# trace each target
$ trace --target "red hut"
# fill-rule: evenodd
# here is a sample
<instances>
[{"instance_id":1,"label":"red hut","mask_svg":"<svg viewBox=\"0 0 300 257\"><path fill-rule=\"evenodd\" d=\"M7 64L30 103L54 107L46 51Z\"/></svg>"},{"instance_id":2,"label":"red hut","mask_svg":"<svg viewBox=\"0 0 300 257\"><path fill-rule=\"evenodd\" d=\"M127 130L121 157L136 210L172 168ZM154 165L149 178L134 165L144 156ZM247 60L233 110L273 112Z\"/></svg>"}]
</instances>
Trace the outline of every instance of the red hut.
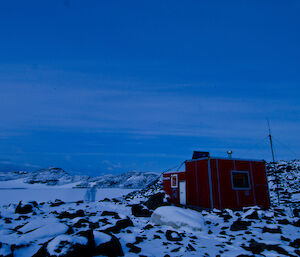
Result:
<instances>
[{"instance_id":1,"label":"red hut","mask_svg":"<svg viewBox=\"0 0 300 257\"><path fill-rule=\"evenodd\" d=\"M212 208L225 209L223 208L240 209L243 207L256 205L267 209L270 205L268 185L265 169L265 162L262 160L254 160L223 158L216 158L210 157L208 152L194 152L193 159L185 162L186 171L164 173L163 177L164 191L169 195L172 202L178 204L178 203L203 208Z\"/></svg>"}]
</instances>

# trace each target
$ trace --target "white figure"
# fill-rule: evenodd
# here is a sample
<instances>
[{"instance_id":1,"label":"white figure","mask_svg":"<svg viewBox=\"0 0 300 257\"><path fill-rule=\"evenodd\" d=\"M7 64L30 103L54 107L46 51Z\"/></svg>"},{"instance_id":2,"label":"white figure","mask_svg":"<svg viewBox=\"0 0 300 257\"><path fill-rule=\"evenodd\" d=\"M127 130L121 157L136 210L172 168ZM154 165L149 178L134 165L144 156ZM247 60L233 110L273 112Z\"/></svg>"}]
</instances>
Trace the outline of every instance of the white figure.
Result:
<instances>
[{"instance_id":1,"label":"white figure","mask_svg":"<svg viewBox=\"0 0 300 257\"><path fill-rule=\"evenodd\" d=\"M84 200L89 202L91 198L91 188L89 187L88 186L85 194L84 199Z\"/></svg>"},{"instance_id":2,"label":"white figure","mask_svg":"<svg viewBox=\"0 0 300 257\"><path fill-rule=\"evenodd\" d=\"M97 190L96 185L93 185L91 189L90 190L90 200L91 202L95 202L95 199Z\"/></svg>"}]
</instances>

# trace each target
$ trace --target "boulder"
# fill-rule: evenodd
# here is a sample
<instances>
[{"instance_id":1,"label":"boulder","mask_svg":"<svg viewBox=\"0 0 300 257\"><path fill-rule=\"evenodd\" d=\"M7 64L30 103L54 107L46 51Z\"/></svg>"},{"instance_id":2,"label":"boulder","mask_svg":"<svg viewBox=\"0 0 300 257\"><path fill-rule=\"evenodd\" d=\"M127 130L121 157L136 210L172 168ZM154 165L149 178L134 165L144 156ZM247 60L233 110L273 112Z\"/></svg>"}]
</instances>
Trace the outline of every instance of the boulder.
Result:
<instances>
[{"instance_id":1,"label":"boulder","mask_svg":"<svg viewBox=\"0 0 300 257\"><path fill-rule=\"evenodd\" d=\"M30 203L28 204L22 205L22 201L20 201L15 210L15 213L22 214L27 214L32 212L33 210L34 205Z\"/></svg>"},{"instance_id":2,"label":"boulder","mask_svg":"<svg viewBox=\"0 0 300 257\"><path fill-rule=\"evenodd\" d=\"M48 244L45 249L48 255L46 256L56 256L71 257L88 256L92 256L88 254L88 240L86 237L80 236L63 235L59 235L51 240Z\"/></svg>"},{"instance_id":3,"label":"boulder","mask_svg":"<svg viewBox=\"0 0 300 257\"><path fill-rule=\"evenodd\" d=\"M126 245L129 249L129 252L136 253L136 254L141 252L141 248L136 246L135 245L131 243L127 243Z\"/></svg>"},{"instance_id":4,"label":"boulder","mask_svg":"<svg viewBox=\"0 0 300 257\"><path fill-rule=\"evenodd\" d=\"M237 219L239 220L234 221L231 226L230 229L232 231L248 230L247 229L250 224L251 226L251 222L240 220L242 219Z\"/></svg>"},{"instance_id":5,"label":"boulder","mask_svg":"<svg viewBox=\"0 0 300 257\"><path fill-rule=\"evenodd\" d=\"M55 202L51 202L50 205L50 207L56 207L64 204L66 203L58 199L56 199Z\"/></svg>"},{"instance_id":6,"label":"boulder","mask_svg":"<svg viewBox=\"0 0 300 257\"><path fill-rule=\"evenodd\" d=\"M275 228L271 227L263 227L262 232L265 233L282 233L281 228L279 227L275 227L277 228L273 227Z\"/></svg>"},{"instance_id":7,"label":"boulder","mask_svg":"<svg viewBox=\"0 0 300 257\"><path fill-rule=\"evenodd\" d=\"M118 220L115 225L104 230L104 232L111 233L119 233L121 230L131 226L133 226L133 222L127 217L126 219Z\"/></svg>"},{"instance_id":8,"label":"boulder","mask_svg":"<svg viewBox=\"0 0 300 257\"><path fill-rule=\"evenodd\" d=\"M58 215L57 218L62 219L66 218L71 219L73 219L77 217L84 217L86 216L83 210L79 209L81 210L78 210L74 213L70 213L66 211L63 212Z\"/></svg>"},{"instance_id":9,"label":"boulder","mask_svg":"<svg viewBox=\"0 0 300 257\"><path fill-rule=\"evenodd\" d=\"M138 204L136 204L131 207L132 215L136 217L151 217L152 213L152 212L142 206Z\"/></svg>"},{"instance_id":10,"label":"boulder","mask_svg":"<svg viewBox=\"0 0 300 257\"><path fill-rule=\"evenodd\" d=\"M111 257L124 256L123 252L122 247L118 239L114 236L113 235L109 235L105 233L97 231L94 231L94 236L95 246L94 255L109 256Z\"/></svg>"},{"instance_id":11,"label":"boulder","mask_svg":"<svg viewBox=\"0 0 300 257\"><path fill-rule=\"evenodd\" d=\"M164 199L165 193L160 192L150 196L149 198L144 204L146 207L152 210L154 210L159 207L164 205Z\"/></svg>"},{"instance_id":12,"label":"boulder","mask_svg":"<svg viewBox=\"0 0 300 257\"><path fill-rule=\"evenodd\" d=\"M292 241L289 245L295 248L300 248L300 238L295 239L293 242Z\"/></svg>"},{"instance_id":13,"label":"boulder","mask_svg":"<svg viewBox=\"0 0 300 257\"><path fill-rule=\"evenodd\" d=\"M120 219L119 215L118 214L118 213L111 211L103 211L101 215L102 216L111 216L115 218L116 219Z\"/></svg>"},{"instance_id":14,"label":"boulder","mask_svg":"<svg viewBox=\"0 0 300 257\"><path fill-rule=\"evenodd\" d=\"M172 241L182 241L182 237L181 236L178 232L170 230L167 230L165 235L167 239L167 240Z\"/></svg>"}]
</instances>

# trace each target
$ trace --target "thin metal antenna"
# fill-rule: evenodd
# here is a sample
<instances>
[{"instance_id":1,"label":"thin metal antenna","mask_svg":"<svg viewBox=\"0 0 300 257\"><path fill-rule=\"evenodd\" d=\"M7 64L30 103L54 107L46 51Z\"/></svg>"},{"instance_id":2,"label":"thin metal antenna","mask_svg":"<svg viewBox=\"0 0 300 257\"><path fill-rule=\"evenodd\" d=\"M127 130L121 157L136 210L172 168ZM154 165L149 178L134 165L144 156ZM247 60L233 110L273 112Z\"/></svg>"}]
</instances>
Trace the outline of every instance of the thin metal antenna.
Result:
<instances>
[{"instance_id":1,"label":"thin metal antenna","mask_svg":"<svg viewBox=\"0 0 300 257\"><path fill-rule=\"evenodd\" d=\"M273 145L271 132L269 119L267 119L269 133L268 138L269 136L271 150L273 162L273 168L275 179L277 195L278 200L278 204L280 204L279 187L279 178L277 172L275 170L275 161Z\"/></svg>"},{"instance_id":2,"label":"thin metal antenna","mask_svg":"<svg viewBox=\"0 0 300 257\"><path fill-rule=\"evenodd\" d=\"M275 163L275 159L274 154L273 145L271 133L270 124L269 119L267 119L268 126L269 132L269 136L268 134L270 142L271 150L272 155L273 163Z\"/></svg>"}]
</instances>

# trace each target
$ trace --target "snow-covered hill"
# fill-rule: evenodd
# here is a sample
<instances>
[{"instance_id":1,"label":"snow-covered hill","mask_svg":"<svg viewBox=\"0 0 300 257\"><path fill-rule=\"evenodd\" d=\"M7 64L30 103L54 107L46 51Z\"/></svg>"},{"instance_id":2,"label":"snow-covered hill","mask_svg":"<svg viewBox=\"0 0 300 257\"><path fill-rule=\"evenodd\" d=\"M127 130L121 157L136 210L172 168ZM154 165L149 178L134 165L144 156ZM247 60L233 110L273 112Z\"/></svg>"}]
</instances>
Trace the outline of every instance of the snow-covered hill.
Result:
<instances>
[{"instance_id":1,"label":"snow-covered hill","mask_svg":"<svg viewBox=\"0 0 300 257\"><path fill-rule=\"evenodd\" d=\"M94 177L87 176L81 175L71 175L62 169L58 168L51 167L46 169L41 169L34 172L0 172L0 181L7 181L18 180L22 179L23 183L28 184L44 184L49 186L66 185L70 185L70 187L85 188L91 185L91 184L95 185L99 188L120 188L135 189L142 188L146 186L150 183L154 181L159 175L159 173L149 172L145 172L133 171L121 174L113 175L106 175ZM20 184L18 181L18 185Z\"/></svg>"}]
</instances>

